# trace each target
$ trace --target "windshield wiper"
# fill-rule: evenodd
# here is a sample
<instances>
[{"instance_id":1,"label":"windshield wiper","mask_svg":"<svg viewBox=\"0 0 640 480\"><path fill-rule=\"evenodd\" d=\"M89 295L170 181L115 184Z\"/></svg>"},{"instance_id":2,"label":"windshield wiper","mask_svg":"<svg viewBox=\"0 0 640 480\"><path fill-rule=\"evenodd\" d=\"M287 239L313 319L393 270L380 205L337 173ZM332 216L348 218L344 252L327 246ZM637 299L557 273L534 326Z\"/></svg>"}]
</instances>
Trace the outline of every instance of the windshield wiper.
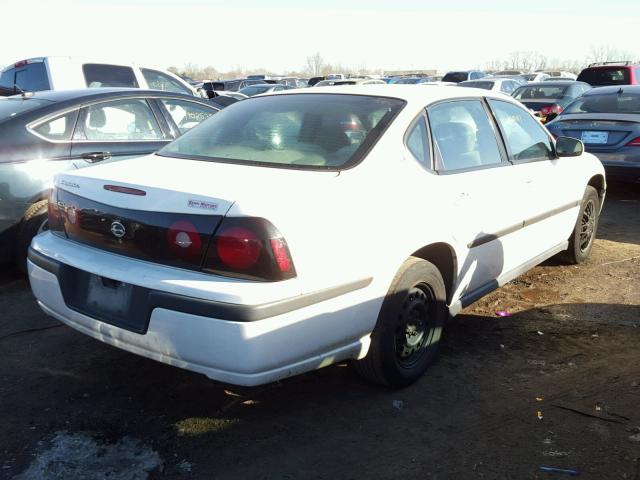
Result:
<instances>
[{"instance_id":1,"label":"windshield wiper","mask_svg":"<svg viewBox=\"0 0 640 480\"><path fill-rule=\"evenodd\" d=\"M26 98L33 95L33 92L26 91L24 90L16 84L14 83L13 87L15 93L20 93L23 98Z\"/></svg>"}]
</instances>

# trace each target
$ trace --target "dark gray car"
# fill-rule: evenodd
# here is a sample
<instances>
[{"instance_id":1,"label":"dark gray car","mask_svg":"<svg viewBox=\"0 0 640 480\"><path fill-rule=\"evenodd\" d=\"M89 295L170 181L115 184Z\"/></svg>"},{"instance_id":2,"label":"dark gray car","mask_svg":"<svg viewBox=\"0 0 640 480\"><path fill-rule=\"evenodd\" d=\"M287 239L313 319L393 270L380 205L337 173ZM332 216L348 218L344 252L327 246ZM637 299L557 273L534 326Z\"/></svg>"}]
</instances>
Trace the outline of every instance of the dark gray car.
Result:
<instances>
[{"instance_id":1,"label":"dark gray car","mask_svg":"<svg viewBox=\"0 0 640 480\"><path fill-rule=\"evenodd\" d=\"M0 262L24 258L32 237L45 226L48 194L55 174L65 170L85 167L97 162L120 160L152 153L203 121L221 108L208 101L185 95L152 90L130 89L88 89L75 91L47 91L0 98L0 219Z\"/></svg>"},{"instance_id":2,"label":"dark gray car","mask_svg":"<svg viewBox=\"0 0 640 480\"><path fill-rule=\"evenodd\" d=\"M566 108L560 115L546 126L554 136L567 136L579 139L584 143L585 149L598 157L603 163L608 179L636 182L640 181L640 86L613 86L592 89L588 91Z\"/></svg>"}]
</instances>

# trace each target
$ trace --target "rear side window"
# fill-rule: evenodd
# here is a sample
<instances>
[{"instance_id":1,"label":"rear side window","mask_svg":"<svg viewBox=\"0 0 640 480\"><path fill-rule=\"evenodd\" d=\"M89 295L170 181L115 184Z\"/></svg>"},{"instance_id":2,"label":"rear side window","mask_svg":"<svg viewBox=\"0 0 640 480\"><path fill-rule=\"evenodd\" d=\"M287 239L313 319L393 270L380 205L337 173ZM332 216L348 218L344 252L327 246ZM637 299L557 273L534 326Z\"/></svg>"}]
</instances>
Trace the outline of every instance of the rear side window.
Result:
<instances>
[{"instance_id":1,"label":"rear side window","mask_svg":"<svg viewBox=\"0 0 640 480\"><path fill-rule=\"evenodd\" d=\"M622 85L630 84L630 69L623 67L600 67L596 68L588 68L583 70L576 80L588 83L593 86Z\"/></svg>"},{"instance_id":2,"label":"rear side window","mask_svg":"<svg viewBox=\"0 0 640 480\"><path fill-rule=\"evenodd\" d=\"M33 127L33 130L46 139L54 141L67 141L71 140L76 121L78 114L78 109L52 119Z\"/></svg>"},{"instance_id":3,"label":"rear side window","mask_svg":"<svg viewBox=\"0 0 640 480\"><path fill-rule=\"evenodd\" d=\"M510 154L510 159L514 161L529 161L553 158L553 151L549 137L540 123L524 110L516 105L498 100L488 100L491 106L502 132Z\"/></svg>"},{"instance_id":4,"label":"rear side window","mask_svg":"<svg viewBox=\"0 0 640 480\"><path fill-rule=\"evenodd\" d=\"M494 132L484 107L479 100L464 100L462 101L444 102L428 108L428 115L434 140L440 155L438 170L452 171L502 163L502 158Z\"/></svg>"},{"instance_id":5,"label":"rear side window","mask_svg":"<svg viewBox=\"0 0 640 480\"><path fill-rule=\"evenodd\" d=\"M414 125L406 138L406 145L411 153L423 167L430 168L430 162L428 138L425 119L422 116Z\"/></svg>"},{"instance_id":6,"label":"rear side window","mask_svg":"<svg viewBox=\"0 0 640 480\"><path fill-rule=\"evenodd\" d=\"M78 140L103 141L163 140L163 134L149 106L146 101L137 99L128 99L97 104L89 106L84 109L81 127L77 129L74 138Z\"/></svg>"},{"instance_id":7,"label":"rear side window","mask_svg":"<svg viewBox=\"0 0 640 480\"><path fill-rule=\"evenodd\" d=\"M140 69L146 81L151 89L167 91L175 93L181 93L190 95L194 95L191 90L172 77L160 71L143 68Z\"/></svg>"},{"instance_id":8,"label":"rear side window","mask_svg":"<svg viewBox=\"0 0 640 480\"><path fill-rule=\"evenodd\" d=\"M86 84L88 88L115 87L129 87L138 88L139 86L132 68L124 66L101 64L83 64L83 70Z\"/></svg>"},{"instance_id":9,"label":"rear side window","mask_svg":"<svg viewBox=\"0 0 640 480\"><path fill-rule=\"evenodd\" d=\"M162 99L161 101L166 108L179 130L183 134L201 123L215 113L218 110L193 102L176 99Z\"/></svg>"},{"instance_id":10,"label":"rear side window","mask_svg":"<svg viewBox=\"0 0 640 480\"><path fill-rule=\"evenodd\" d=\"M28 64L22 67L16 68L15 73L15 84L24 91L37 92L35 91L49 90L50 86L45 65L42 61L36 63Z\"/></svg>"},{"instance_id":11,"label":"rear side window","mask_svg":"<svg viewBox=\"0 0 640 480\"><path fill-rule=\"evenodd\" d=\"M356 164L376 141L387 126L404 105L402 100L362 95L298 94L257 97L236 103L230 108L222 110L199 127L185 134L160 151L160 155L230 163L275 166L302 169L341 169Z\"/></svg>"}]
</instances>

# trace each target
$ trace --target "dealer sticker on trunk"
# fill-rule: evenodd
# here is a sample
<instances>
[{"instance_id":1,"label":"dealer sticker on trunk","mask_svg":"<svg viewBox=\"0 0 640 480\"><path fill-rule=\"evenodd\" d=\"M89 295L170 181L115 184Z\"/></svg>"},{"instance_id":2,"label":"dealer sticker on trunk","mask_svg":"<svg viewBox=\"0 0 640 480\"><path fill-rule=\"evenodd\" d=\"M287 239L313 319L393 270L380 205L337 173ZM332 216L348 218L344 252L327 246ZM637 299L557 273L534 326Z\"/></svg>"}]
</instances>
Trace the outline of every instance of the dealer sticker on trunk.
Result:
<instances>
[{"instance_id":1,"label":"dealer sticker on trunk","mask_svg":"<svg viewBox=\"0 0 640 480\"><path fill-rule=\"evenodd\" d=\"M188 207L195 208L205 209L210 210L217 210L218 206L217 204L198 200L188 200Z\"/></svg>"}]
</instances>

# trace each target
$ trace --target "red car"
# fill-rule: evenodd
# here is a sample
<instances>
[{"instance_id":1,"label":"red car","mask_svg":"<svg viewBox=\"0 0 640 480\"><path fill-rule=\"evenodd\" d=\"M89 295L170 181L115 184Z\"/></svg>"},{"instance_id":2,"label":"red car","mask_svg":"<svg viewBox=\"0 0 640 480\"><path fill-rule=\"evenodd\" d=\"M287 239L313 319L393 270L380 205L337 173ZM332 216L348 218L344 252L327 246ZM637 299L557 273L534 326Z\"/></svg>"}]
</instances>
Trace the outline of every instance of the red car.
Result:
<instances>
[{"instance_id":1,"label":"red car","mask_svg":"<svg viewBox=\"0 0 640 480\"><path fill-rule=\"evenodd\" d=\"M583 69L576 80L585 82L594 87L617 85L636 85L640 84L640 63L634 62L627 61L623 62L606 62L590 64L587 68Z\"/></svg>"}]
</instances>

